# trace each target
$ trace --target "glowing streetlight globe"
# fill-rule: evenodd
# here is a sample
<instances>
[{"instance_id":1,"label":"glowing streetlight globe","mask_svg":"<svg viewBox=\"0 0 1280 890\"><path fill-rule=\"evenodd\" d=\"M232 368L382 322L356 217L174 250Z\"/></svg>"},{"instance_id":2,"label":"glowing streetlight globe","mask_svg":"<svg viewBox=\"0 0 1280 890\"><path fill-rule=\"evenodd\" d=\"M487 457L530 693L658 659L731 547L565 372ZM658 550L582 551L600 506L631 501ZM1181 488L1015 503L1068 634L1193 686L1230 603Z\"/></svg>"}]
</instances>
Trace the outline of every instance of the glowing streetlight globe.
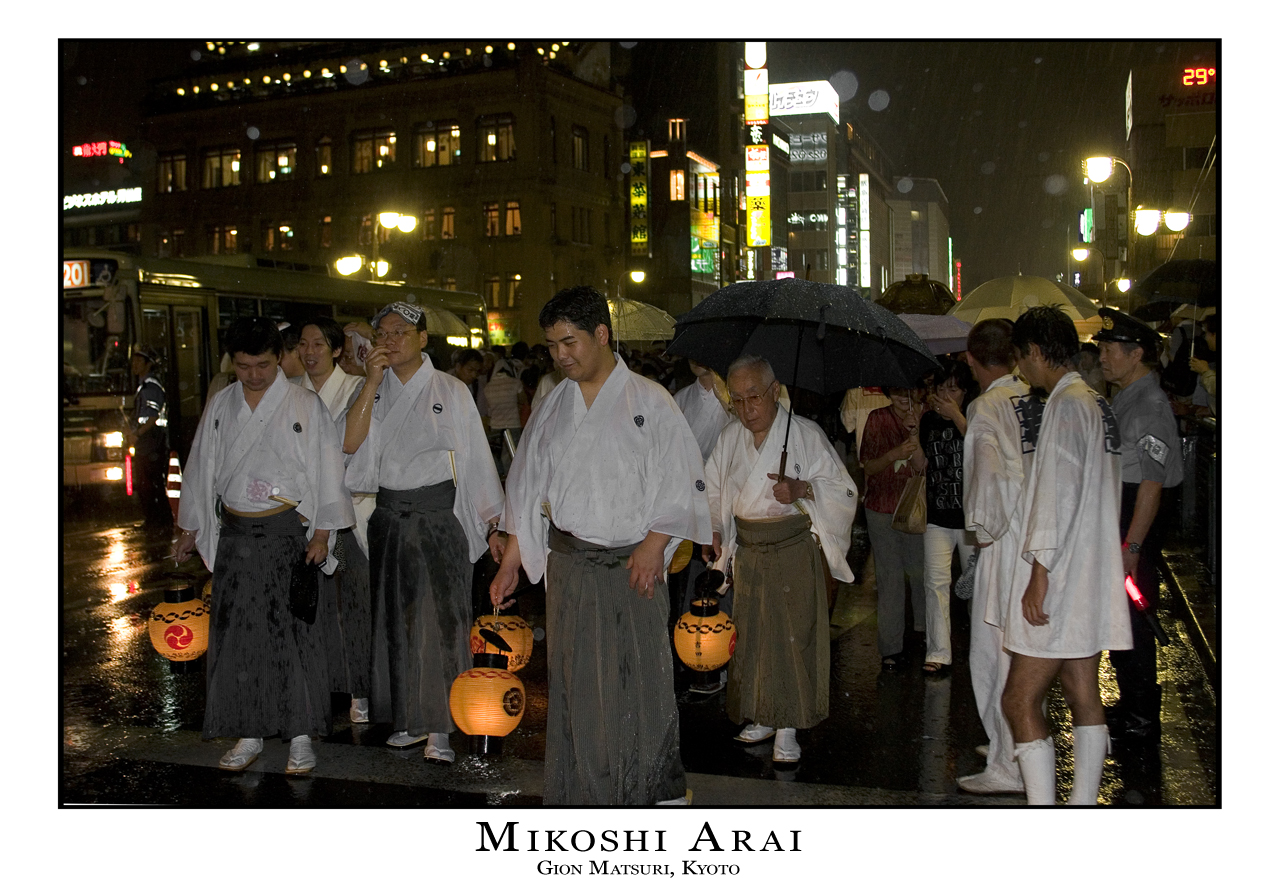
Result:
<instances>
[{"instance_id":1,"label":"glowing streetlight globe","mask_svg":"<svg viewBox=\"0 0 1280 890\"><path fill-rule=\"evenodd\" d=\"M363 266L363 258L357 255L340 257L335 263L335 267L338 272L344 276L353 274Z\"/></svg>"},{"instance_id":2,"label":"glowing streetlight globe","mask_svg":"<svg viewBox=\"0 0 1280 890\"><path fill-rule=\"evenodd\" d=\"M417 220L415 216L401 214L396 226L402 233L410 233L416 228Z\"/></svg>"},{"instance_id":3,"label":"glowing streetlight globe","mask_svg":"<svg viewBox=\"0 0 1280 890\"><path fill-rule=\"evenodd\" d=\"M1169 210L1165 212L1163 217L1165 225L1169 230L1176 232L1180 232L1186 229L1189 224L1191 216L1186 212Z\"/></svg>"},{"instance_id":4,"label":"glowing streetlight globe","mask_svg":"<svg viewBox=\"0 0 1280 890\"><path fill-rule=\"evenodd\" d=\"M1131 287L1133 282L1128 278L1120 278L1122 279L1117 279L1116 284L1118 290L1123 293L1128 291Z\"/></svg>"},{"instance_id":5,"label":"glowing streetlight globe","mask_svg":"<svg viewBox=\"0 0 1280 890\"><path fill-rule=\"evenodd\" d=\"M1140 207L1134 211L1135 229L1139 235L1149 236L1155 233L1159 226L1162 214L1160 210Z\"/></svg>"},{"instance_id":6,"label":"glowing streetlight globe","mask_svg":"<svg viewBox=\"0 0 1280 890\"><path fill-rule=\"evenodd\" d=\"M382 226L387 229L394 228L398 225L400 218L400 214L396 212L383 212L379 214L379 221Z\"/></svg>"},{"instance_id":7,"label":"glowing streetlight globe","mask_svg":"<svg viewBox=\"0 0 1280 890\"><path fill-rule=\"evenodd\" d=\"M1114 160L1110 157L1094 157L1085 159L1084 164L1085 173L1089 180L1095 183L1101 183L1109 179L1114 170Z\"/></svg>"},{"instance_id":8,"label":"glowing streetlight globe","mask_svg":"<svg viewBox=\"0 0 1280 890\"><path fill-rule=\"evenodd\" d=\"M376 262L375 271L376 276L380 278L386 276L389 270L389 262L381 259Z\"/></svg>"},{"instance_id":9,"label":"glowing streetlight globe","mask_svg":"<svg viewBox=\"0 0 1280 890\"><path fill-rule=\"evenodd\" d=\"M1084 262L1087 258L1090 252L1088 248L1076 248L1072 250L1072 257L1078 262Z\"/></svg>"},{"instance_id":10,"label":"glowing streetlight globe","mask_svg":"<svg viewBox=\"0 0 1280 890\"><path fill-rule=\"evenodd\" d=\"M632 281L638 284L644 282L646 275L643 270L635 270L630 273L630 277Z\"/></svg>"}]
</instances>

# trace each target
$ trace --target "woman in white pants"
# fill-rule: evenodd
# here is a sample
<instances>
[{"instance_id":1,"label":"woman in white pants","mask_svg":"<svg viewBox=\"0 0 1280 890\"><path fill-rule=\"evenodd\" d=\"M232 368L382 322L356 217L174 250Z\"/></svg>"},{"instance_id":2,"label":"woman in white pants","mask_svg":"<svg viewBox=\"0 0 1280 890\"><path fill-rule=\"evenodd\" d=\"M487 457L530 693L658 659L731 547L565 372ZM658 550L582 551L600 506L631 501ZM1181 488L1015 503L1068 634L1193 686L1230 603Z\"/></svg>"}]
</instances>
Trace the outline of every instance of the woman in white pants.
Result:
<instances>
[{"instance_id":1,"label":"woman in white pants","mask_svg":"<svg viewBox=\"0 0 1280 890\"><path fill-rule=\"evenodd\" d=\"M926 494L928 508L927 527L924 535L926 644L924 672L937 677L947 672L952 662L950 612L953 552L959 551L962 566L966 564L976 544L973 534L965 531L963 504L963 438L967 426L963 408L976 393L976 385L967 364L944 358L927 399L928 410L920 420L920 442L928 462Z\"/></svg>"}]
</instances>

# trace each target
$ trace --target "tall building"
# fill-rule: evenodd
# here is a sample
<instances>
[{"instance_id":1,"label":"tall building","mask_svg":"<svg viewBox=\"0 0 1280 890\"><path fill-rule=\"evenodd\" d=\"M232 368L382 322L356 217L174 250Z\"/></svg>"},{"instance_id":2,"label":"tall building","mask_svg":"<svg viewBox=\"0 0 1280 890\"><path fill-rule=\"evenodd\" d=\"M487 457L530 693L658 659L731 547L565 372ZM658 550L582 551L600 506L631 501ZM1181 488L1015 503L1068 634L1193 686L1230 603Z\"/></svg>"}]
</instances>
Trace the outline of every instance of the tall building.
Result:
<instances>
[{"instance_id":1,"label":"tall building","mask_svg":"<svg viewBox=\"0 0 1280 890\"><path fill-rule=\"evenodd\" d=\"M905 280L908 274L923 274L935 280L948 283L952 280L950 265L950 238L948 218L949 209L946 197L938 180L906 176L894 178L894 195L887 203L892 212L891 225L893 253L893 281Z\"/></svg>"},{"instance_id":2,"label":"tall building","mask_svg":"<svg viewBox=\"0 0 1280 890\"><path fill-rule=\"evenodd\" d=\"M847 284L861 288L865 294L874 299L882 295L895 278L893 274L893 246L892 237L894 214L888 199L899 194L892 185L892 163L877 143L853 121L844 123L843 143L846 151L843 183L846 250L844 260Z\"/></svg>"},{"instance_id":3,"label":"tall building","mask_svg":"<svg viewBox=\"0 0 1280 890\"><path fill-rule=\"evenodd\" d=\"M209 61L155 85L143 131L156 156L155 187L143 190L141 244L143 255L206 257L240 253L334 271L338 259L356 255L354 277L378 278L377 260L390 264L382 280L475 293L483 299L484 318L474 311L467 320L498 344L541 339L536 314L561 287L589 283L617 297L626 262L622 93L613 76L609 43L455 41L210 44ZM380 215L389 211L412 217L417 224L407 233Z\"/></svg>"},{"instance_id":4,"label":"tall building","mask_svg":"<svg viewBox=\"0 0 1280 890\"><path fill-rule=\"evenodd\" d=\"M785 129L785 152L788 156L786 237L787 267L798 277L826 283L837 283L840 278L840 249L847 246L837 238L838 207L842 204L838 183L842 162L839 97L828 81L770 84L770 118Z\"/></svg>"}]
</instances>

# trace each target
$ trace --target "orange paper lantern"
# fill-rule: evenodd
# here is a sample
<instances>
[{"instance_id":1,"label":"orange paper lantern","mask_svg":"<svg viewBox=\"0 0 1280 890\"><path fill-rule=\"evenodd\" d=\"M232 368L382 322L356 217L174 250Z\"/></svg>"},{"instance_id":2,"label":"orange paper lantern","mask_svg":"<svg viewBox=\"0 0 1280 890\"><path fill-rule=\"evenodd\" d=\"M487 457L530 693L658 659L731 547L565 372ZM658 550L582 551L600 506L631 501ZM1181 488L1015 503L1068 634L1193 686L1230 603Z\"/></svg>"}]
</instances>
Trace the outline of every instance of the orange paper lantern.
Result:
<instances>
[{"instance_id":1,"label":"orange paper lantern","mask_svg":"<svg viewBox=\"0 0 1280 890\"><path fill-rule=\"evenodd\" d=\"M736 629L731 618L719 608L719 601L715 597L693 600L690 611L679 619L673 633L675 649L682 662L694 670L706 672L720 669L732 656L736 643Z\"/></svg>"},{"instance_id":2,"label":"orange paper lantern","mask_svg":"<svg viewBox=\"0 0 1280 890\"><path fill-rule=\"evenodd\" d=\"M482 654L475 656L476 666L461 673L455 680L451 688L449 701L451 714L456 725L465 733L472 736L504 737L517 727L523 715L525 704L525 690L521 680L502 666L506 656Z\"/></svg>"},{"instance_id":3,"label":"orange paper lantern","mask_svg":"<svg viewBox=\"0 0 1280 890\"><path fill-rule=\"evenodd\" d=\"M482 637L480 630L484 628L497 633L509 646L507 671L517 672L528 664L532 653L534 639L532 628L521 617L514 615L482 615L474 622L470 635L470 648L473 655L498 651Z\"/></svg>"},{"instance_id":4,"label":"orange paper lantern","mask_svg":"<svg viewBox=\"0 0 1280 890\"><path fill-rule=\"evenodd\" d=\"M208 643L209 620L210 608L188 581L178 580L171 583L165 594L165 601L152 608L149 620L149 637L156 651L171 662L177 663L194 661L206 652Z\"/></svg>"}]
</instances>

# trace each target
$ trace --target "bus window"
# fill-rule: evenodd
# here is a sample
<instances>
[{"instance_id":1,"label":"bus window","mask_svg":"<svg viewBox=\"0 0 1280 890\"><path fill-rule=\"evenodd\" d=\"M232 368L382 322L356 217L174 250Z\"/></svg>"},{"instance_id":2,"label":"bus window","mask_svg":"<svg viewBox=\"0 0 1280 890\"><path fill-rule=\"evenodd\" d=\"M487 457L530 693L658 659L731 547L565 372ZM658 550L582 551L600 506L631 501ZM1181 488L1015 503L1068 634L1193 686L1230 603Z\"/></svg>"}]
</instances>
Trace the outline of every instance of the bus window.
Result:
<instances>
[{"instance_id":1,"label":"bus window","mask_svg":"<svg viewBox=\"0 0 1280 890\"><path fill-rule=\"evenodd\" d=\"M107 322L108 306L101 298L65 299L63 303L62 336L62 367L66 390L70 394L115 395L130 395L132 391L127 332L112 333Z\"/></svg>"}]
</instances>

